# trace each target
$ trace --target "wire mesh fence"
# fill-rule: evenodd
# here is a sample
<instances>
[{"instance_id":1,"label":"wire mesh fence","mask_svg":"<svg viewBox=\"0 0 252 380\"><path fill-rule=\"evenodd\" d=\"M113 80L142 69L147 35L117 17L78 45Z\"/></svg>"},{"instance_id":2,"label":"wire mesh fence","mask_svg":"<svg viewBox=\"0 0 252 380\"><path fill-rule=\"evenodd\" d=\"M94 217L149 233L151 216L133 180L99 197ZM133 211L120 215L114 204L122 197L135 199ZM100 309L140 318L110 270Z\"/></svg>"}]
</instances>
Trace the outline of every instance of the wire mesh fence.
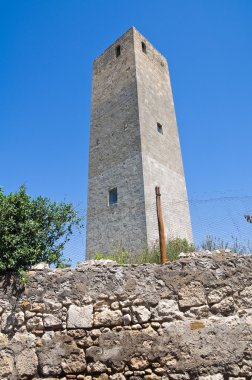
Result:
<instances>
[{"instance_id":1,"label":"wire mesh fence","mask_svg":"<svg viewBox=\"0 0 252 380\"><path fill-rule=\"evenodd\" d=\"M246 253L252 253L252 225L245 216L252 215L252 196L222 196L213 198L189 199L189 204L195 249L207 249L212 250L220 248L229 248L235 252ZM64 257L68 260L73 267L79 262L85 261L85 250L86 230L84 225L83 231L75 231L70 241L64 251ZM168 208L168 210L172 207L173 211L181 207L181 201L171 201L166 203L162 202L162 209ZM156 208L155 197L150 207Z\"/></svg>"}]
</instances>

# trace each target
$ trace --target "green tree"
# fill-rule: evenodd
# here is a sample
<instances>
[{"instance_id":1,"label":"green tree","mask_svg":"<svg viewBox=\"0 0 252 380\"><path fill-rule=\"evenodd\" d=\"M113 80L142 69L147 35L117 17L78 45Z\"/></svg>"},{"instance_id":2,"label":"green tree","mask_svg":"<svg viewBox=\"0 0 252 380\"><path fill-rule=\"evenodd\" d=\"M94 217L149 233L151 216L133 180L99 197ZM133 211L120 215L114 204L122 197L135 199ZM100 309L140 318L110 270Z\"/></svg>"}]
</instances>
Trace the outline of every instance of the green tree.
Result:
<instances>
[{"instance_id":1,"label":"green tree","mask_svg":"<svg viewBox=\"0 0 252 380\"><path fill-rule=\"evenodd\" d=\"M65 265L65 261L62 256L64 246L69 239L74 227L82 227L82 220L71 203L59 202L51 202L48 198L40 197L33 199L26 193L26 189L23 184L17 192L6 195L0 187L0 271L8 271L12 270L20 272L28 269L33 265L40 262L45 262L60 267Z\"/></svg>"}]
</instances>

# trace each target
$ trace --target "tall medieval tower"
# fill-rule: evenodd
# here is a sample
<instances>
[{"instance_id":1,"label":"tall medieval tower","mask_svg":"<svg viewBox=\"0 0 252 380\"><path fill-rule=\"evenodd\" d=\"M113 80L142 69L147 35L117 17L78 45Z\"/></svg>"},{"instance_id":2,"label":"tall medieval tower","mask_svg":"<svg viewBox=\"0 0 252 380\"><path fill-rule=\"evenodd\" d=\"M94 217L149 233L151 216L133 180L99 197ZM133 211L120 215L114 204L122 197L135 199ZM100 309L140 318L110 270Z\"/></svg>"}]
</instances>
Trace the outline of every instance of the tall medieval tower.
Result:
<instances>
[{"instance_id":1,"label":"tall medieval tower","mask_svg":"<svg viewBox=\"0 0 252 380\"><path fill-rule=\"evenodd\" d=\"M160 186L165 230L167 238L186 238L192 242L192 235L190 217L184 173L170 81L166 60L133 26L94 61L93 70L92 105L89 163L87 234L86 256L91 259L96 252L110 253L120 247L136 252L154 244L158 238L158 229L156 209L155 186Z\"/></svg>"}]
</instances>

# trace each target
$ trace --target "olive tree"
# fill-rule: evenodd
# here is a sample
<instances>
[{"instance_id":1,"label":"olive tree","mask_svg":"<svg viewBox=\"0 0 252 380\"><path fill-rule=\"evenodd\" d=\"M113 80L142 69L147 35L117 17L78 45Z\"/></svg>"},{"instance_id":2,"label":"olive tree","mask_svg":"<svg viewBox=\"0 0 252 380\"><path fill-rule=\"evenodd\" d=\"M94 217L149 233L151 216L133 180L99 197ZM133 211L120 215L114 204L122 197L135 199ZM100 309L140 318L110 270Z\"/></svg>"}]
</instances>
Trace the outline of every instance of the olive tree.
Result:
<instances>
[{"instance_id":1,"label":"olive tree","mask_svg":"<svg viewBox=\"0 0 252 380\"><path fill-rule=\"evenodd\" d=\"M27 194L25 186L21 185L19 191L5 195L2 189L0 189L0 271L8 271L12 270L17 271L27 270L33 265L42 261L59 267L64 265L63 250L66 243L70 238L74 227L78 226L82 227L82 219L78 214L71 203L59 202L52 202L50 199L40 196L33 199Z\"/></svg>"}]
</instances>

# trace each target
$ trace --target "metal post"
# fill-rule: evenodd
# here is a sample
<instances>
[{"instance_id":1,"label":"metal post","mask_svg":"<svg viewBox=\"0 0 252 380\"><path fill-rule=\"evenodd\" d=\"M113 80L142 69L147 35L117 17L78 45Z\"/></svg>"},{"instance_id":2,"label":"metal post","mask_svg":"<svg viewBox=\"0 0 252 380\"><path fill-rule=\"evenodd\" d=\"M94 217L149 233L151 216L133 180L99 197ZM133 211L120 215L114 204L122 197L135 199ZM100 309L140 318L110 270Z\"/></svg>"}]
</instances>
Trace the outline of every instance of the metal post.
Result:
<instances>
[{"instance_id":1,"label":"metal post","mask_svg":"<svg viewBox=\"0 0 252 380\"><path fill-rule=\"evenodd\" d=\"M156 186L155 190L156 194L157 215L158 222L159 236L160 251L161 257L161 263L164 264L167 262L166 249L165 236L163 218L162 213L161 202L161 198L160 187Z\"/></svg>"}]
</instances>

